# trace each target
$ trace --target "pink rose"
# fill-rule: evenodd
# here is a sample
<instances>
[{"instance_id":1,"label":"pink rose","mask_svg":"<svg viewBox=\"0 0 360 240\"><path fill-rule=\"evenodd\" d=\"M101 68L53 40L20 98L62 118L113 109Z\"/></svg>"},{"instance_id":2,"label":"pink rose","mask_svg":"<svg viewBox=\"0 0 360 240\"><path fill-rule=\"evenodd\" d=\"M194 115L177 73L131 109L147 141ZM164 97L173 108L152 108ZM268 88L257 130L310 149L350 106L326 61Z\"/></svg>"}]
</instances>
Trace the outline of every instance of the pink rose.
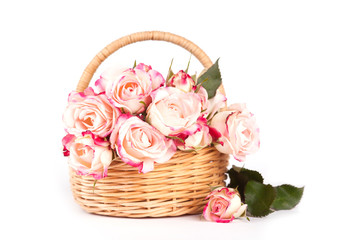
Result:
<instances>
[{"instance_id":1,"label":"pink rose","mask_svg":"<svg viewBox=\"0 0 360 240\"><path fill-rule=\"evenodd\" d=\"M121 160L130 165L139 168L139 172L145 173L154 169L154 162L163 163L169 160L173 156L176 151L176 147L174 143L171 139L168 139L156 129L152 126L135 116L127 115L123 114L119 119L110 137L110 141L113 148L115 148L118 155Z\"/></svg>"},{"instance_id":2,"label":"pink rose","mask_svg":"<svg viewBox=\"0 0 360 240\"><path fill-rule=\"evenodd\" d=\"M196 124L198 128L193 134L189 135L181 134L177 135L177 137L181 138L182 142L178 140L174 140L180 150L185 151L189 150L193 150L197 151L209 146L212 142L212 136L206 119L202 117L200 117L197 122Z\"/></svg>"},{"instance_id":3,"label":"pink rose","mask_svg":"<svg viewBox=\"0 0 360 240\"><path fill-rule=\"evenodd\" d=\"M201 112L203 113L207 110L208 106L208 96L207 92L205 88L201 86L197 86L197 90L196 88L195 91L200 98L201 102Z\"/></svg>"},{"instance_id":4,"label":"pink rose","mask_svg":"<svg viewBox=\"0 0 360 240\"><path fill-rule=\"evenodd\" d=\"M148 73L150 75L152 82L152 86L153 90L155 90L164 85L165 81L165 80L161 74L157 71L152 69L153 68L149 65L146 65L142 63L139 63L135 68L135 69L139 69L144 71Z\"/></svg>"},{"instance_id":5,"label":"pink rose","mask_svg":"<svg viewBox=\"0 0 360 240\"><path fill-rule=\"evenodd\" d=\"M74 135L69 134L64 137L62 141L64 148L64 156L69 156L69 163L70 167L74 169L78 175L91 175L96 179L100 179L106 177L108 168L112 160L113 156L112 151L110 148L110 143L106 141L102 138L96 136L89 131L87 131L82 133L82 135L77 137Z\"/></svg>"},{"instance_id":6,"label":"pink rose","mask_svg":"<svg viewBox=\"0 0 360 240\"><path fill-rule=\"evenodd\" d=\"M180 71L171 77L167 85L167 86L171 87L175 87L182 90L183 91L188 92L192 91L194 86L195 86L195 82L191 77L190 75L186 73L182 70L180 70Z\"/></svg>"},{"instance_id":7,"label":"pink rose","mask_svg":"<svg viewBox=\"0 0 360 240\"><path fill-rule=\"evenodd\" d=\"M259 130L253 116L246 108L246 104L233 104L225 111L217 113L212 119L210 125L211 127L216 129L221 135L219 139L220 144L215 145L218 151L227 154L232 154L234 158L240 161L244 161L246 155L256 152L259 148L260 144L259 135Z\"/></svg>"},{"instance_id":8,"label":"pink rose","mask_svg":"<svg viewBox=\"0 0 360 240\"><path fill-rule=\"evenodd\" d=\"M232 188L220 187L212 191L205 199L209 199L203 211L203 215L206 220L221 223L226 223L230 222L234 219L240 217L245 217L246 213L247 205L242 203L238 192Z\"/></svg>"},{"instance_id":9,"label":"pink rose","mask_svg":"<svg viewBox=\"0 0 360 240\"><path fill-rule=\"evenodd\" d=\"M147 72L148 72L153 69L152 68L150 65L146 65L143 63L138 64L135 68L135 69L139 69L144 71Z\"/></svg>"},{"instance_id":10,"label":"pink rose","mask_svg":"<svg viewBox=\"0 0 360 240\"><path fill-rule=\"evenodd\" d=\"M200 96L202 104L202 112L205 118L210 119L217 113L220 109L225 107L227 99L225 95L220 92L219 90L216 91L216 95L212 98L208 100L208 95L206 89L201 86L200 86L198 90L198 95Z\"/></svg>"},{"instance_id":11,"label":"pink rose","mask_svg":"<svg viewBox=\"0 0 360 240\"><path fill-rule=\"evenodd\" d=\"M193 134L199 127L195 124L201 113L201 98L195 93L191 92L187 93L182 91L179 89L171 87L164 87L166 88L161 88L151 94L152 102L148 107L146 120L163 134L167 136L174 136L180 133L185 133L187 135Z\"/></svg>"},{"instance_id":12,"label":"pink rose","mask_svg":"<svg viewBox=\"0 0 360 240\"><path fill-rule=\"evenodd\" d=\"M164 84L165 80L160 73L151 69L151 66L140 64L134 69L130 68L126 69L120 68L111 68L104 72L95 84L101 91L105 91L105 94L113 105L121 109L125 112L136 115L142 113L150 103L151 101L150 93Z\"/></svg>"},{"instance_id":13,"label":"pink rose","mask_svg":"<svg viewBox=\"0 0 360 240\"><path fill-rule=\"evenodd\" d=\"M67 132L73 134L78 135L85 131L90 131L96 135L101 137L105 137L110 134L115 124L116 120L120 114L120 111L110 104L110 103L104 94L95 94L92 88L88 88L83 92L72 92L69 96L68 100L68 104L63 115L63 121Z\"/></svg>"}]
</instances>

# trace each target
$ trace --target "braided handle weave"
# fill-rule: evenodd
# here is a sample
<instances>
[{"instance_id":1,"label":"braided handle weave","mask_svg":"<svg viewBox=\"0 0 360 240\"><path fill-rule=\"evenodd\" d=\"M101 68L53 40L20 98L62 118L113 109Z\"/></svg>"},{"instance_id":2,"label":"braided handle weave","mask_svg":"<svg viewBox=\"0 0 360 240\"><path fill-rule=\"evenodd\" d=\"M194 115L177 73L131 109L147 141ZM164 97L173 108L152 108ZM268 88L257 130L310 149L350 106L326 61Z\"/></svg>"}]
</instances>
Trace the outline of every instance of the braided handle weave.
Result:
<instances>
[{"instance_id":1,"label":"braided handle weave","mask_svg":"<svg viewBox=\"0 0 360 240\"><path fill-rule=\"evenodd\" d=\"M119 49L127 45L137 42L145 41L149 40L164 41L172 43L177 45L185 49L195 56L206 69L212 65L212 62L205 52L192 42L180 36L171 33L158 31L147 31L145 32L140 32L131 34L118 39L114 41L101 50L91 61L85 69L79 81L77 86L76 91L81 92L86 88L87 88L95 72L102 62L113 53ZM220 91L225 94L223 87L224 86L220 86Z\"/></svg>"}]
</instances>

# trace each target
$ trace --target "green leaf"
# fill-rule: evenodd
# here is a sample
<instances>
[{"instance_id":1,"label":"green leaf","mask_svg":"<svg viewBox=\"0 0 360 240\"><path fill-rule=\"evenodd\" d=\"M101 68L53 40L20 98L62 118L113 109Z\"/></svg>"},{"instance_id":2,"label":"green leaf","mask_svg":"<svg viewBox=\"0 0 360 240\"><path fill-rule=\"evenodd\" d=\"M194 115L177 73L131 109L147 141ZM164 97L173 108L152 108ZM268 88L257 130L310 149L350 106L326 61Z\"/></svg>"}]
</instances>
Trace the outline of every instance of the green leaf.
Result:
<instances>
[{"instance_id":1,"label":"green leaf","mask_svg":"<svg viewBox=\"0 0 360 240\"><path fill-rule=\"evenodd\" d=\"M276 192L274 188L270 185L266 185L262 183L255 181L252 180L247 183L245 191L246 203L248 206L248 212L251 216L256 217L263 217L273 212L274 211L270 209L270 207L274 200L276 196Z\"/></svg>"},{"instance_id":2,"label":"green leaf","mask_svg":"<svg viewBox=\"0 0 360 240\"><path fill-rule=\"evenodd\" d=\"M143 101L139 101L139 103L143 104L145 107L146 109L147 106L145 102Z\"/></svg>"},{"instance_id":3,"label":"green leaf","mask_svg":"<svg viewBox=\"0 0 360 240\"><path fill-rule=\"evenodd\" d=\"M166 136L166 138L167 138L180 141L182 143L184 143L184 140L176 136Z\"/></svg>"},{"instance_id":4,"label":"green leaf","mask_svg":"<svg viewBox=\"0 0 360 240\"><path fill-rule=\"evenodd\" d=\"M170 79L174 74L173 70L172 72L172 66L174 58L173 60L172 58L171 63L169 67L168 73L166 79L166 85Z\"/></svg>"},{"instance_id":5,"label":"green leaf","mask_svg":"<svg viewBox=\"0 0 360 240\"><path fill-rule=\"evenodd\" d=\"M194 92L197 93L199 92L200 88L204 82L208 81L210 79L206 78L203 80L202 81L202 82L196 85L196 88Z\"/></svg>"},{"instance_id":6,"label":"green leaf","mask_svg":"<svg viewBox=\"0 0 360 240\"><path fill-rule=\"evenodd\" d=\"M271 206L272 209L277 210L289 210L295 207L300 201L302 197L304 189L304 187L300 188L295 187L291 185L285 184L280 186L275 187L276 195L276 197L274 201Z\"/></svg>"},{"instance_id":7,"label":"green leaf","mask_svg":"<svg viewBox=\"0 0 360 240\"><path fill-rule=\"evenodd\" d=\"M94 195L95 188L97 181L95 178L93 185L93 193Z\"/></svg>"},{"instance_id":8,"label":"green leaf","mask_svg":"<svg viewBox=\"0 0 360 240\"><path fill-rule=\"evenodd\" d=\"M191 78L195 81L193 82L197 82L197 78L196 80L197 74L196 73L192 75L191 74Z\"/></svg>"},{"instance_id":9,"label":"green leaf","mask_svg":"<svg viewBox=\"0 0 360 240\"><path fill-rule=\"evenodd\" d=\"M136 59L134 62L133 69L137 66Z\"/></svg>"},{"instance_id":10,"label":"green leaf","mask_svg":"<svg viewBox=\"0 0 360 240\"><path fill-rule=\"evenodd\" d=\"M248 213L255 217L262 217L278 210L288 210L293 208L300 202L305 187L299 188L286 184L274 187L269 184L263 184L263 178L259 172L247 169L241 167L233 166L228 172L230 180L228 187L238 189L239 193L240 193L242 202L248 204Z\"/></svg>"},{"instance_id":11,"label":"green leaf","mask_svg":"<svg viewBox=\"0 0 360 240\"><path fill-rule=\"evenodd\" d=\"M185 73L188 73L190 63L192 55L190 55L190 56L187 67L185 71Z\"/></svg>"},{"instance_id":12,"label":"green leaf","mask_svg":"<svg viewBox=\"0 0 360 240\"><path fill-rule=\"evenodd\" d=\"M209 185L209 186L211 190L212 191L213 191L218 188L223 187L224 186L213 186Z\"/></svg>"},{"instance_id":13,"label":"green leaf","mask_svg":"<svg viewBox=\"0 0 360 240\"><path fill-rule=\"evenodd\" d=\"M254 170L250 170L242 167L233 166L232 168L239 173L246 176L248 178L248 182L250 180L258 181L257 182L263 183L263 179L264 180L261 174L258 172Z\"/></svg>"},{"instance_id":14,"label":"green leaf","mask_svg":"<svg viewBox=\"0 0 360 240\"><path fill-rule=\"evenodd\" d=\"M217 59L217 61L204 73L199 77L197 82L203 86L206 90L208 94L208 98L210 99L215 96L216 92L216 91L221 84L222 82L221 76L218 64L219 59ZM207 81L203 81L206 79L208 79Z\"/></svg>"},{"instance_id":15,"label":"green leaf","mask_svg":"<svg viewBox=\"0 0 360 240\"><path fill-rule=\"evenodd\" d=\"M245 188L248 181L252 180L261 183L263 183L263 178L261 174L259 172L247 169L234 166L228 171L228 172L230 180L228 187L234 188L238 189L239 192L242 200L244 202L246 201L245 194Z\"/></svg>"}]
</instances>

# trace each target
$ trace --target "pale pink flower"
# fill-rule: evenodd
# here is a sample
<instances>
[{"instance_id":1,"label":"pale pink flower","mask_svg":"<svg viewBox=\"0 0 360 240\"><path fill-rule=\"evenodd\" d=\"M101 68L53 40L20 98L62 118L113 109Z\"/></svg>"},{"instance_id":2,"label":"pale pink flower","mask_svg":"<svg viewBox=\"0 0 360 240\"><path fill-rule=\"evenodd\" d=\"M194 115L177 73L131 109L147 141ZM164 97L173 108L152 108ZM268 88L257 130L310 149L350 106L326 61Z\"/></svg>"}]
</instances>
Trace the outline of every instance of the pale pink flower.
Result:
<instances>
[{"instance_id":1,"label":"pale pink flower","mask_svg":"<svg viewBox=\"0 0 360 240\"><path fill-rule=\"evenodd\" d=\"M79 137L71 134L66 135L62 140L64 148L64 156L69 156L69 166L76 171L77 175L91 175L96 179L100 179L106 177L108 168L112 160L113 156L112 151L110 147L110 143L88 131L82 133Z\"/></svg>"},{"instance_id":2,"label":"pale pink flower","mask_svg":"<svg viewBox=\"0 0 360 240\"><path fill-rule=\"evenodd\" d=\"M164 85L165 81L165 80L162 75L158 71L151 69L153 68L149 65L146 65L142 63L139 63L135 68L135 69L139 69L144 71L148 73L150 75L152 83L152 89L155 90Z\"/></svg>"},{"instance_id":3,"label":"pale pink flower","mask_svg":"<svg viewBox=\"0 0 360 240\"><path fill-rule=\"evenodd\" d=\"M139 63L135 68L135 69L139 69L144 71L146 72L148 72L153 69L152 68L150 65L147 65L143 63Z\"/></svg>"},{"instance_id":4,"label":"pale pink flower","mask_svg":"<svg viewBox=\"0 0 360 240\"><path fill-rule=\"evenodd\" d=\"M172 76L169 81L167 85L167 86L171 87L175 87L183 91L188 92L192 91L194 86L195 86L195 82L191 77L191 76L182 70L180 70L180 71Z\"/></svg>"},{"instance_id":5,"label":"pale pink flower","mask_svg":"<svg viewBox=\"0 0 360 240\"><path fill-rule=\"evenodd\" d=\"M259 148L260 144L259 135L259 131L253 114L248 111L245 104L234 104L229 106L227 110L218 113L213 117L211 121L210 126L218 131L222 135L219 139L220 144L215 145L218 151L227 154L232 154L234 158L240 161L244 161L246 155L256 152Z\"/></svg>"},{"instance_id":6,"label":"pale pink flower","mask_svg":"<svg viewBox=\"0 0 360 240\"><path fill-rule=\"evenodd\" d=\"M120 114L120 111L113 106L108 100L104 94L95 94L92 88L88 88L83 92L72 92L69 96L68 100L68 104L64 112L63 117L63 122L68 133L78 135L85 131L91 131L92 133L101 137L105 137L110 134L116 122L116 120Z\"/></svg>"},{"instance_id":7,"label":"pale pink flower","mask_svg":"<svg viewBox=\"0 0 360 240\"><path fill-rule=\"evenodd\" d=\"M172 87L164 87L166 88L161 88L151 94L152 102L148 107L146 120L163 134L167 136L174 136L180 133L183 133L187 135L193 134L198 128L196 123L201 114L201 98L195 93L191 92L187 93Z\"/></svg>"},{"instance_id":8,"label":"pale pink flower","mask_svg":"<svg viewBox=\"0 0 360 240\"><path fill-rule=\"evenodd\" d=\"M119 119L110 137L110 141L112 146L116 151L120 159L124 162L139 169L139 172L146 173L154 169L154 163L163 163L169 160L173 156L176 151L176 147L172 139L168 139L155 128L137 117L123 114Z\"/></svg>"},{"instance_id":9,"label":"pale pink flower","mask_svg":"<svg viewBox=\"0 0 360 240\"><path fill-rule=\"evenodd\" d=\"M225 95L223 94L218 90L217 90L215 95L212 99L208 99L208 95L206 89L201 86L198 89L198 95L200 96L202 105L202 112L204 117L208 119L211 119L220 109L225 107L227 99Z\"/></svg>"},{"instance_id":10,"label":"pale pink flower","mask_svg":"<svg viewBox=\"0 0 360 240\"><path fill-rule=\"evenodd\" d=\"M176 136L183 140L182 141L176 140L174 141L177 145L178 149L182 150L183 151L193 150L197 151L202 149L211 145L213 139L212 138L211 132L208 125L207 126L207 121L204 117L199 117L196 124L199 128L192 134L190 135L180 134Z\"/></svg>"},{"instance_id":11,"label":"pale pink flower","mask_svg":"<svg viewBox=\"0 0 360 240\"><path fill-rule=\"evenodd\" d=\"M158 72L151 69L151 67L140 63L135 69L129 68L126 69L122 68L111 68L104 72L99 79L95 83L100 91L104 91L110 102L115 106L123 110L122 111L136 115L145 111L146 107L150 104L151 100L150 93L163 85L165 81L162 75Z\"/></svg>"},{"instance_id":12,"label":"pale pink flower","mask_svg":"<svg viewBox=\"0 0 360 240\"><path fill-rule=\"evenodd\" d=\"M221 223L226 223L230 222L236 218L245 217L246 213L247 205L242 203L238 192L231 188L222 187L218 187L209 194L206 198L208 201L203 211L203 216L206 220Z\"/></svg>"}]
</instances>

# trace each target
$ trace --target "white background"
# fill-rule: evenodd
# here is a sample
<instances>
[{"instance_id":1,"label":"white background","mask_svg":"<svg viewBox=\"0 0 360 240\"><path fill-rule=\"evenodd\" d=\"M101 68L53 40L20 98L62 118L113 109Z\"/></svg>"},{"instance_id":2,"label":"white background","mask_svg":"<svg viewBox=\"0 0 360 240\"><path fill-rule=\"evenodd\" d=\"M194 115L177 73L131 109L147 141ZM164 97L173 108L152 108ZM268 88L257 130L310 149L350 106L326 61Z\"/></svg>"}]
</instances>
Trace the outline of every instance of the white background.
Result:
<instances>
[{"instance_id":1,"label":"white background","mask_svg":"<svg viewBox=\"0 0 360 240\"><path fill-rule=\"evenodd\" d=\"M359 114L360 50L360 6L358 1L288 1L141 1L76 1L4 1L0 2L1 136L1 173L0 193L1 239L253 239L280 239L329 238L358 239L359 205L359 155L360 118ZM64 134L61 118L69 92L75 88L82 71L95 54L112 41L127 34L146 30L159 30L172 32L185 37L199 45L214 61L219 57L224 84L230 102L246 102L257 118L261 131L261 151L247 158L246 167L262 172L266 182L275 185L285 183L306 187L302 201L294 210L275 213L265 218L221 224L201 221L199 216L153 219L134 219L103 217L85 213L73 200L70 190L67 161L62 155L61 139ZM119 51L103 64L123 64L131 67L134 60L147 63L165 74L171 60L175 58L174 70L184 69L190 54L177 46L162 42L147 42L131 45ZM193 58L190 72L201 71L201 65Z\"/></svg>"}]
</instances>

